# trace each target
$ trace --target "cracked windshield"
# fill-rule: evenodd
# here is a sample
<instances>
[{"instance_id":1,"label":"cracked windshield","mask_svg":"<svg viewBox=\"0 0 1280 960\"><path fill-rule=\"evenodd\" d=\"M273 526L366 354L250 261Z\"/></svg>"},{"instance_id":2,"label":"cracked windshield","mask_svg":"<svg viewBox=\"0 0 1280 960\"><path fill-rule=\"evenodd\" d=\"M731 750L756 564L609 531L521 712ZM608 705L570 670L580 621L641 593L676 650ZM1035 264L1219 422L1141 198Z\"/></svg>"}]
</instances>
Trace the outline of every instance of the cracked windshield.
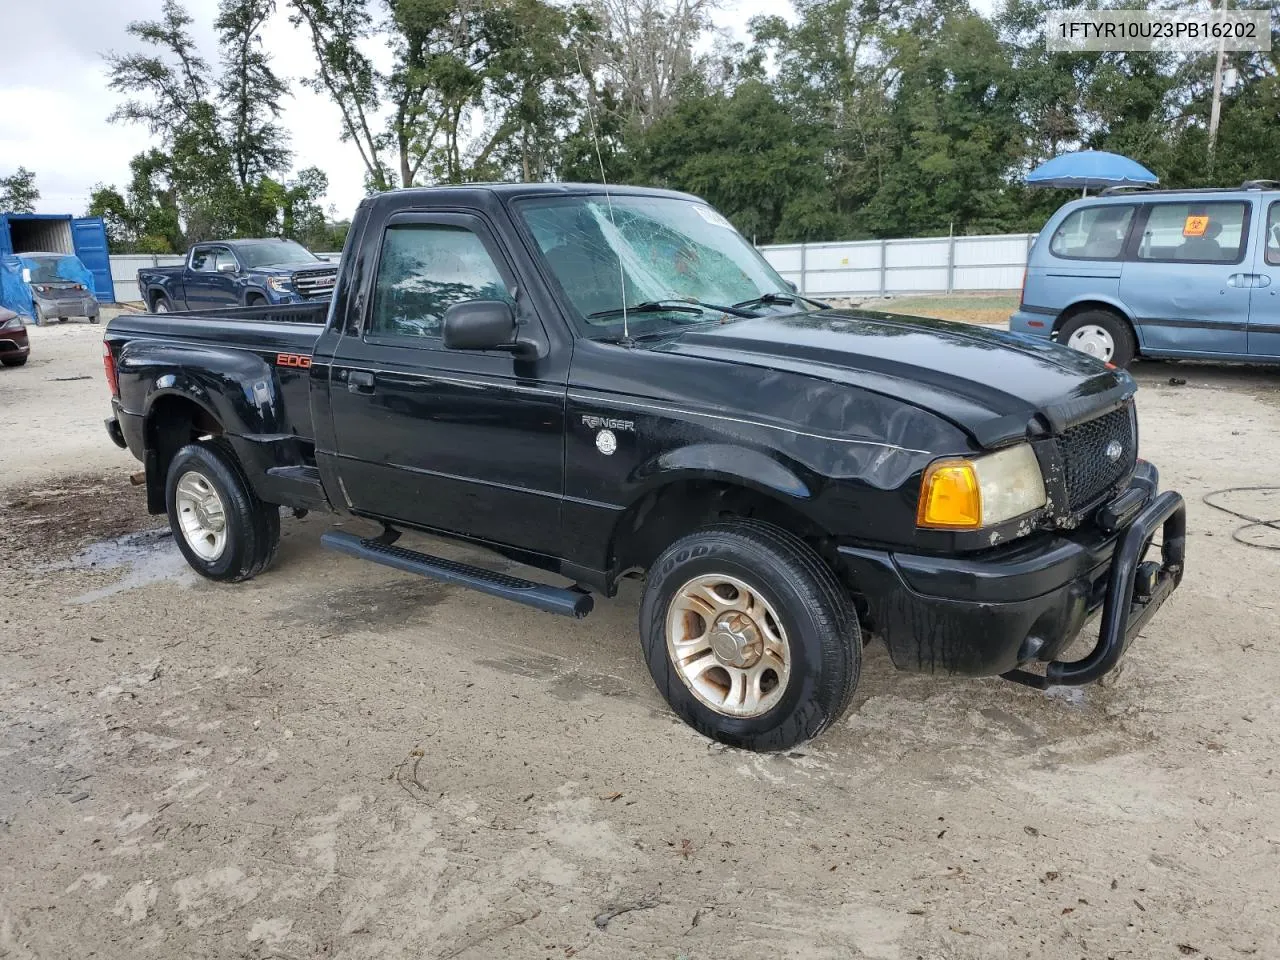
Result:
<instances>
[{"instance_id":1,"label":"cracked windshield","mask_svg":"<svg viewBox=\"0 0 1280 960\"><path fill-rule=\"evenodd\" d=\"M620 336L624 295L631 335L664 331L679 326L763 312L768 308L807 309L793 291L723 216L704 204L673 198L603 195L530 200L517 206L559 285L574 308L581 332L588 336Z\"/></svg>"}]
</instances>

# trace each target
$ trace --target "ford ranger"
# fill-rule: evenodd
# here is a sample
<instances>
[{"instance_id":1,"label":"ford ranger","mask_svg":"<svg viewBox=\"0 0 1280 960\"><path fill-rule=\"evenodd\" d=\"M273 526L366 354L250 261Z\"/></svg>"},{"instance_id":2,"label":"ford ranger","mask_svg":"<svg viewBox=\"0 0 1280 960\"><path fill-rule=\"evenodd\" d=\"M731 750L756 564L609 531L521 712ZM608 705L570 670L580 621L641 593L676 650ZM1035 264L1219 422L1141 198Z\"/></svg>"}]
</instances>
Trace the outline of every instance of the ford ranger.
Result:
<instances>
[{"instance_id":1,"label":"ford ranger","mask_svg":"<svg viewBox=\"0 0 1280 960\"><path fill-rule=\"evenodd\" d=\"M639 637L653 679L675 713L704 734L747 749L782 749L819 733L845 711L858 680L864 643L878 637L899 669L972 676L998 675L1034 687L1090 683L1109 671L1182 578L1186 511L1177 492L1159 491L1156 467L1140 459L1133 379L1124 371L1054 343L974 326L827 307L797 294L718 212L689 194L625 187L511 184L401 190L364 200L351 226L332 303L114 318L106 328L104 361L113 396L108 433L144 463L149 510L166 515L190 566L211 580L240 581L264 571L277 552L282 507L357 516L382 523L377 537L335 528L320 539L333 550L554 613L583 617L626 576L644 578ZM395 545L403 529L476 543L545 574L530 580ZM1097 635L1078 658L1067 654L1088 623Z\"/></svg>"},{"instance_id":2,"label":"ford ranger","mask_svg":"<svg viewBox=\"0 0 1280 960\"><path fill-rule=\"evenodd\" d=\"M331 298L338 268L316 256L295 241L279 239L250 239L197 244L191 248L182 266L141 268L137 273L139 291L142 301L152 313L166 313L178 310L203 310L227 307L298 303Z\"/></svg>"}]
</instances>

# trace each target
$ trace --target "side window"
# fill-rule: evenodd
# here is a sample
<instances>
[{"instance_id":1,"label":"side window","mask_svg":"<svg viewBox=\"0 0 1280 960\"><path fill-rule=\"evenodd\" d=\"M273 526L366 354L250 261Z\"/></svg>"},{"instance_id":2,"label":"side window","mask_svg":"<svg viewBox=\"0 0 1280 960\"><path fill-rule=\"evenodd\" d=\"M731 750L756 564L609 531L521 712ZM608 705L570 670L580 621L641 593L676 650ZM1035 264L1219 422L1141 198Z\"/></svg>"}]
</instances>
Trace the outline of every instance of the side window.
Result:
<instances>
[{"instance_id":1,"label":"side window","mask_svg":"<svg viewBox=\"0 0 1280 960\"><path fill-rule=\"evenodd\" d=\"M212 252L212 257L208 269L215 271L229 263L235 266L236 262L234 255L227 248L214 248Z\"/></svg>"},{"instance_id":2,"label":"side window","mask_svg":"<svg viewBox=\"0 0 1280 960\"><path fill-rule=\"evenodd\" d=\"M1265 259L1267 264L1280 267L1280 201L1271 203L1267 222Z\"/></svg>"},{"instance_id":3,"label":"side window","mask_svg":"<svg viewBox=\"0 0 1280 960\"><path fill-rule=\"evenodd\" d=\"M1135 211L1134 205L1104 204L1080 209L1067 216L1054 233L1050 245L1050 252L1057 257L1075 259L1117 259L1121 254Z\"/></svg>"},{"instance_id":4,"label":"side window","mask_svg":"<svg viewBox=\"0 0 1280 960\"><path fill-rule=\"evenodd\" d=\"M1197 202L1155 204L1151 208L1138 250L1138 257L1142 260L1171 262L1188 261L1231 263L1239 262L1243 254L1248 205L1243 201Z\"/></svg>"},{"instance_id":5,"label":"side window","mask_svg":"<svg viewBox=\"0 0 1280 960\"><path fill-rule=\"evenodd\" d=\"M388 336L440 337L445 309L456 303L480 299L511 299L496 265L477 235L466 228L439 224L404 224L390 226L384 234L373 300L369 334Z\"/></svg>"},{"instance_id":6,"label":"side window","mask_svg":"<svg viewBox=\"0 0 1280 960\"><path fill-rule=\"evenodd\" d=\"M192 253L190 267L193 271L204 272L211 272L215 270L216 258L213 248L196 248Z\"/></svg>"}]
</instances>

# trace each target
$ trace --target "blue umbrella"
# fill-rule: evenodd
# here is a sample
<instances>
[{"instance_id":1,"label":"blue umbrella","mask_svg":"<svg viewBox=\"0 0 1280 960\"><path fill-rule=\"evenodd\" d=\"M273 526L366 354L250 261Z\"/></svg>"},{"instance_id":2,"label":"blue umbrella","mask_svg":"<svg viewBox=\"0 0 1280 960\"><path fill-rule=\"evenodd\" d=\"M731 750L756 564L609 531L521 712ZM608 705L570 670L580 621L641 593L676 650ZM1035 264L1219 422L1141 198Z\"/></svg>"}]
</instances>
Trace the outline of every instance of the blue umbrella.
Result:
<instances>
[{"instance_id":1,"label":"blue umbrella","mask_svg":"<svg viewBox=\"0 0 1280 960\"><path fill-rule=\"evenodd\" d=\"M1082 190L1112 186L1155 185L1159 178L1140 164L1124 156L1102 151L1087 150L1060 155L1042 164L1026 176L1025 181L1028 185Z\"/></svg>"}]
</instances>

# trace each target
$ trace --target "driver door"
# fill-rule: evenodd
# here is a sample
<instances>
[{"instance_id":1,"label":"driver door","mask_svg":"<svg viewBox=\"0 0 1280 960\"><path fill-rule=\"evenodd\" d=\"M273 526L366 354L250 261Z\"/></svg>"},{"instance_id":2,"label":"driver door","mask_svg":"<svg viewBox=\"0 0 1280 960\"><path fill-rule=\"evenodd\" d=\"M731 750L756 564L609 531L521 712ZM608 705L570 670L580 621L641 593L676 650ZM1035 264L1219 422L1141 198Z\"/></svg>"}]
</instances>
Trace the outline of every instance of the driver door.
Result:
<instances>
[{"instance_id":1,"label":"driver door","mask_svg":"<svg viewBox=\"0 0 1280 960\"><path fill-rule=\"evenodd\" d=\"M560 545L566 374L563 363L515 358L508 352L447 350L442 343L443 314L452 304L479 299L505 299L514 304L525 333L546 338L540 322L525 299L516 297L518 277L511 262L483 219L470 214L408 214L393 215L382 234L360 331L343 336L336 346L329 388L341 485L354 512L558 556Z\"/></svg>"}]
</instances>

